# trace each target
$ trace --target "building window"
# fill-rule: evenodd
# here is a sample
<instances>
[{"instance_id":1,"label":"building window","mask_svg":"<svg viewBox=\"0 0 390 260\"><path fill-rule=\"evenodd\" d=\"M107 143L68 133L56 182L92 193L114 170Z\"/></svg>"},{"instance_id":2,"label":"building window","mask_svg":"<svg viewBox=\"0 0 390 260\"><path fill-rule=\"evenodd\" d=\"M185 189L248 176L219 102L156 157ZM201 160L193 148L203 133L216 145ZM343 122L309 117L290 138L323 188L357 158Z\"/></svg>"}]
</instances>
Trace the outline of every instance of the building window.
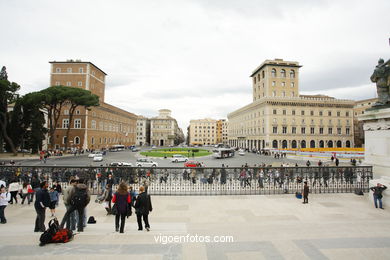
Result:
<instances>
[{"instance_id":1,"label":"building window","mask_svg":"<svg viewBox=\"0 0 390 260\"><path fill-rule=\"evenodd\" d=\"M67 73L72 73L72 68L67 68Z\"/></svg>"},{"instance_id":2,"label":"building window","mask_svg":"<svg viewBox=\"0 0 390 260\"><path fill-rule=\"evenodd\" d=\"M286 72L283 68L281 71L281 77L285 78L286 76Z\"/></svg>"},{"instance_id":3,"label":"building window","mask_svg":"<svg viewBox=\"0 0 390 260\"><path fill-rule=\"evenodd\" d=\"M287 96L286 95L285 91L283 91L282 94L283 97Z\"/></svg>"},{"instance_id":4,"label":"building window","mask_svg":"<svg viewBox=\"0 0 390 260\"><path fill-rule=\"evenodd\" d=\"M337 134L341 135L341 128L337 128Z\"/></svg>"},{"instance_id":5,"label":"building window","mask_svg":"<svg viewBox=\"0 0 390 260\"><path fill-rule=\"evenodd\" d=\"M332 116L332 112L330 111L328 111L328 116Z\"/></svg>"},{"instance_id":6,"label":"building window","mask_svg":"<svg viewBox=\"0 0 390 260\"><path fill-rule=\"evenodd\" d=\"M286 115L286 110L283 110L283 115Z\"/></svg>"},{"instance_id":7,"label":"building window","mask_svg":"<svg viewBox=\"0 0 390 260\"><path fill-rule=\"evenodd\" d=\"M60 82L58 81L56 81L55 84L56 86L60 86Z\"/></svg>"},{"instance_id":8,"label":"building window","mask_svg":"<svg viewBox=\"0 0 390 260\"><path fill-rule=\"evenodd\" d=\"M272 86L275 86L276 84L276 82L274 81L272 81Z\"/></svg>"},{"instance_id":9,"label":"building window","mask_svg":"<svg viewBox=\"0 0 390 260\"><path fill-rule=\"evenodd\" d=\"M290 78L295 78L295 72L296 71L292 70L290 72Z\"/></svg>"},{"instance_id":10,"label":"building window","mask_svg":"<svg viewBox=\"0 0 390 260\"><path fill-rule=\"evenodd\" d=\"M71 82L69 80L67 83L66 81L66 86L71 86Z\"/></svg>"},{"instance_id":11,"label":"building window","mask_svg":"<svg viewBox=\"0 0 390 260\"><path fill-rule=\"evenodd\" d=\"M65 129L69 127L69 119L63 119L62 126L62 128L66 128Z\"/></svg>"},{"instance_id":12,"label":"building window","mask_svg":"<svg viewBox=\"0 0 390 260\"><path fill-rule=\"evenodd\" d=\"M323 112L321 111L319 111L319 116L323 116Z\"/></svg>"},{"instance_id":13,"label":"building window","mask_svg":"<svg viewBox=\"0 0 390 260\"><path fill-rule=\"evenodd\" d=\"M285 82L282 82L281 85L283 87L285 87Z\"/></svg>"},{"instance_id":14,"label":"building window","mask_svg":"<svg viewBox=\"0 0 390 260\"><path fill-rule=\"evenodd\" d=\"M287 132L287 127L284 126L282 129L283 134L286 134Z\"/></svg>"},{"instance_id":15,"label":"building window","mask_svg":"<svg viewBox=\"0 0 390 260\"><path fill-rule=\"evenodd\" d=\"M76 145L80 144L80 139L77 135L74 139L74 144Z\"/></svg>"},{"instance_id":16,"label":"building window","mask_svg":"<svg viewBox=\"0 0 390 260\"><path fill-rule=\"evenodd\" d=\"M296 127L292 127L292 134L296 134Z\"/></svg>"},{"instance_id":17,"label":"building window","mask_svg":"<svg viewBox=\"0 0 390 260\"><path fill-rule=\"evenodd\" d=\"M83 85L81 81L79 81L78 84L79 88L80 87Z\"/></svg>"},{"instance_id":18,"label":"building window","mask_svg":"<svg viewBox=\"0 0 390 260\"><path fill-rule=\"evenodd\" d=\"M311 127L310 132L311 134L315 134L315 128L313 127Z\"/></svg>"},{"instance_id":19,"label":"building window","mask_svg":"<svg viewBox=\"0 0 390 260\"><path fill-rule=\"evenodd\" d=\"M83 73L83 68L79 68L79 73Z\"/></svg>"},{"instance_id":20,"label":"building window","mask_svg":"<svg viewBox=\"0 0 390 260\"><path fill-rule=\"evenodd\" d=\"M295 115L295 110L292 110L292 115Z\"/></svg>"},{"instance_id":21,"label":"building window","mask_svg":"<svg viewBox=\"0 0 390 260\"><path fill-rule=\"evenodd\" d=\"M61 73L61 68L56 68L56 72L59 73Z\"/></svg>"},{"instance_id":22,"label":"building window","mask_svg":"<svg viewBox=\"0 0 390 260\"><path fill-rule=\"evenodd\" d=\"M273 127L273 133L276 134L277 134L277 127Z\"/></svg>"},{"instance_id":23,"label":"building window","mask_svg":"<svg viewBox=\"0 0 390 260\"><path fill-rule=\"evenodd\" d=\"M272 77L276 77L277 76L276 71L276 69L272 69L271 71L271 75Z\"/></svg>"},{"instance_id":24,"label":"building window","mask_svg":"<svg viewBox=\"0 0 390 260\"><path fill-rule=\"evenodd\" d=\"M91 137L91 144L95 144L95 140L94 137Z\"/></svg>"},{"instance_id":25,"label":"building window","mask_svg":"<svg viewBox=\"0 0 390 260\"><path fill-rule=\"evenodd\" d=\"M332 130L334 130L332 128L328 128L328 134L332 134Z\"/></svg>"},{"instance_id":26,"label":"building window","mask_svg":"<svg viewBox=\"0 0 390 260\"><path fill-rule=\"evenodd\" d=\"M350 128L346 128L346 135L349 135L350 133Z\"/></svg>"},{"instance_id":27,"label":"building window","mask_svg":"<svg viewBox=\"0 0 390 260\"><path fill-rule=\"evenodd\" d=\"M349 117L349 112L347 110L346 114L346 117Z\"/></svg>"},{"instance_id":28,"label":"building window","mask_svg":"<svg viewBox=\"0 0 390 260\"><path fill-rule=\"evenodd\" d=\"M74 122L74 128L81 128L81 119L75 119Z\"/></svg>"},{"instance_id":29,"label":"building window","mask_svg":"<svg viewBox=\"0 0 390 260\"><path fill-rule=\"evenodd\" d=\"M81 114L80 113L80 110L76 110L75 113L77 115Z\"/></svg>"},{"instance_id":30,"label":"building window","mask_svg":"<svg viewBox=\"0 0 390 260\"><path fill-rule=\"evenodd\" d=\"M64 115L69 115L69 110L64 110Z\"/></svg>"},{"instance_id":31,"label":"building window","mask_svg":"<svg viewBox=\"0 0 390 260\"><path fill-rule=\"evenodd\" d=\"M340 111L337 111L337 117L340 117Z\"/></svg>"},{"instance_id":32,"label":"building window","mask_svg":"<svg viewBox=\"0 0 390 260\"><path fill-rule=\"evenodd\" d=\"M277 110L275 109L273 109L273 114L277 114Z\"/></svg>"},{"instance_id":33,"label":"building window","mask_svg":"<svg viewBox=\"0 0 390 260\"><path fill-rule=\"evenodd\" d=\"M305 127L302 127L301 130L301 134L305 134Z\"/></svg>"},{"instance_id":34,"label":"building window","mask_svg":"<svg viewBox=\"0 0 390 260\"><path fill-rule=\"evenodd\" d=\"M293 82L291 82L290 85L291 87L295 87L295 83Z\"/></svg>"},{"instance_id":35,"label":"building window","mask_svg":"<svg viewBox=\"0 0 390 260\"><path fill-rule=\"evenodd\" d=\"M256 84L256 77L253 77L254 84Z\"/></svg>"},{"instance_id":36,"label":"building window","mask_svg":"<svg viewBox=\"0 0 390 260\"><path fill-rule=\"evenodd\" d=\"M262 77L264 80L265 76L265 73L263 69L262 73Z\"/></svg>"},{"instance_id":37,"label":"building window","mask_svg":"<svg viewBox=\"0 0 390 260\"><path fill-rule=\"evenodd\" d=\"M302 117L304 114L305 116L305 111L303 109L301 112Z\"/></svg>"},{"instance_id":38,"label":"building window","mask_svg":"<svg viewBox=\"0 0 390 260\"><path fill-rule=\"evenodd\" d=\"M62 142L64 145L67 141L67 137L65 135L62 140Z\"/></svg>"},{"instance_id":39,"label":"building window","mask_svg":"<svg viewBox=\"0 0 390 260\"><path fill-rule=\"evenodd\" d=\"M92 129L96 129L96 122L97 121L93 120L91 122L91 127Z\"/></svg>"},{"instance_id":40,"label":"building window","mask_svg":"<svg viewBox=\"0 0 390 260\"><path fill-rule=\"evenodd\" d=\"M277 96L276 95L276 91L273 91L272 94L273 97Z\"/></svg>"},{"instance_id":41,"label":"building window","mask_svg":"<svg viewBox=\"0 0 390 260\"><path fill-rule=\"evenodd\" d=\"M313 116L314 116L314 111L310 111L310 115Z\"/></svg>"},{"instance_id":42,"label":"building window","mask_svg":"<svg viewBox=\"0 0 390 260\"><path fill-rule=\"evenodd\" d=\"M322 134L323 134L323 128L321 128L323 127L319 128L319 133Z\"/></svg>"}]
</instances>

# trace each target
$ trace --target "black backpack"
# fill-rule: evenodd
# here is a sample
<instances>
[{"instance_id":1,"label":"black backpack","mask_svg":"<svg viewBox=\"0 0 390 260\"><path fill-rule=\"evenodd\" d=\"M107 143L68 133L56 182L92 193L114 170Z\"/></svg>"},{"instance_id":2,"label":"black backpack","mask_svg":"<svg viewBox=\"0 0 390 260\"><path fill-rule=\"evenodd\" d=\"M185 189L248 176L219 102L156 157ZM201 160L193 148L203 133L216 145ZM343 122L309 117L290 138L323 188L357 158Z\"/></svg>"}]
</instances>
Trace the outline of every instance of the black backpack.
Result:
<instances>
[{"instance_id":1,"label":"black backpack","mask_svg":"<svg viewBox=\"0 0 390 260\"><path fill-rule=\"evenodd\" d=\"M87 200L88 196L87 191L87 189L82 189L75 187L75 192L72 197L70 203L71 205L76 207L77 208L83 208L88 205Z\"/></svg>"},{"instance_id":2,"label":"black backpack","mask_svg":"<svg viewBox=\"0 0 390 260\"><path fill-rule=\"evenodd\" d=\"M48 225L48 229L41 234L40 239L40 246L42 246L46 244L51 243L52 241L53 236L60 230L60 228L58 220L55 217L54 219L50 220Z\"/></svg>"}]
</instances>

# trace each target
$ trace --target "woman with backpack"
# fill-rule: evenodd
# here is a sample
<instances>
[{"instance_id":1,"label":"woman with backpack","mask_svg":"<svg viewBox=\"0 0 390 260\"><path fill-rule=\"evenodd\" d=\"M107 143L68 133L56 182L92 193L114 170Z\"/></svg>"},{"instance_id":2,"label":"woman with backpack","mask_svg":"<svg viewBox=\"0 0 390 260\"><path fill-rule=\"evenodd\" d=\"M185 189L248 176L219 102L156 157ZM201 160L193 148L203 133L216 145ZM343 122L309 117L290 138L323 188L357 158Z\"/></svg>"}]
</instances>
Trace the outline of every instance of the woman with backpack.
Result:
<instances>
[{"instance_id":1,"label":"woman with backpack","mask_svg":"<svg viewBox=\"0 0 390 260\"><path fill-rule=\"evenodd\" d=\"M5 224L7 223L4 212L6 207L7 207L8 203L9 202L11 198L11 194L8 192L6 192L6 188L3 186L1 186L0 189L0 218L1 224Z\"/></svg>"},{"instance_id":2,"label":"woman with backpack","mask_svg":"<svg viewBox=\"0 0 390 260\"><path fill-rule=\"evenodd\" d=\"M131 199L130 194L129 194L127 185L123 182L121 182L118 187L117 191L114 193L113 197L112 202L116 204L113 206L117 209L113 210L113 212L115 215L115 231L117 232L124 233L125 220L129 210L131 210ZM119 223L119 219L120 221L120 226Z\"/></svg>"}]
</instances>

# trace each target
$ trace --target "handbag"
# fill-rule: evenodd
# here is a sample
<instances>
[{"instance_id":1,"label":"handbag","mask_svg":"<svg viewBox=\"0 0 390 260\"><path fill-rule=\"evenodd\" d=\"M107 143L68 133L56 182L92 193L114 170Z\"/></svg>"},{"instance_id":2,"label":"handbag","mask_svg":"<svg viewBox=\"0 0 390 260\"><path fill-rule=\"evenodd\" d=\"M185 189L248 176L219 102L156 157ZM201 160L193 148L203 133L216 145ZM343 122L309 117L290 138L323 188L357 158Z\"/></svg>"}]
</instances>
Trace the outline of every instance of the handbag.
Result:
<instances>
[{"instance_id":1,"label":"handbag","mask_svg":"<svg viewBox=\"0 0 390 260\"><path fill-rule=\"evenodd\" d=\"M132 207L130 203L128 203L127 206L126 216L129 217L132 215Z\"/></svg>"},{"instance_id":2,"label":"handbag","mask_svg":"<svg viewBox=\"0 0 390 260\"><path fill-rule=\"evenodd\" d=\"M111 210L111 214L116 215L118 214L118 210L116 202L112 207Z\"/></svg>"}]
</instances>

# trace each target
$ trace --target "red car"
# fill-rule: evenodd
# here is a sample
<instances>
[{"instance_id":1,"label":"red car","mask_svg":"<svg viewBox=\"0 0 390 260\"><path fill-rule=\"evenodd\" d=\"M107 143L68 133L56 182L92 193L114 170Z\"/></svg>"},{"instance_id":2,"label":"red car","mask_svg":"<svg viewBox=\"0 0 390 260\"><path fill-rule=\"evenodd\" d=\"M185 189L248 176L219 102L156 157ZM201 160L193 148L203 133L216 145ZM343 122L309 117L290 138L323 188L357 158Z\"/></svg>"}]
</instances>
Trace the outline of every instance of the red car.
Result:
<instances>
[{"instance_id":1,"label":"red car","mask_svg":"<svg viewBox=\"0 0 390 260\"><path fill-rule=\"evenodd\" d=\"M199 167L201 166L199 162L195 161L188 161L184 163L184 167Z\"/></svg>"}]
</instances>

